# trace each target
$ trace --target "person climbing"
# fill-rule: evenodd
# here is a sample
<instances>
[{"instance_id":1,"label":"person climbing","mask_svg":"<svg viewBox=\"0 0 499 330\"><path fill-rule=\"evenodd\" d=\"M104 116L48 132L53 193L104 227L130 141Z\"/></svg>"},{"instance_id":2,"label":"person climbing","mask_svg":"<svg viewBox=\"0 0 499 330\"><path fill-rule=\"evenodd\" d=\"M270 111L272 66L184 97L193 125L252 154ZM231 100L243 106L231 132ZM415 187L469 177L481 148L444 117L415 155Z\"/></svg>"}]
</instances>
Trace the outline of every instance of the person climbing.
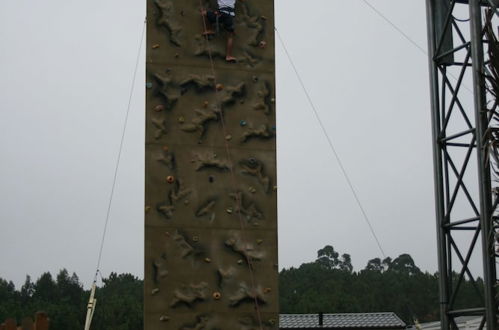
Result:
<instances>
[{"instance_id":1,"label":"person climbing","mask_svg":"<svg viewBox=\"0 0 499 330\"><path fill-rule=\"evenodd\" d=\"M232 63L236 62L236 58L232 55L234 35L235 33L234 26L235 10L235 6L236 0L217 0L218 4L218 10L207 10L203 9L202 13L205 24L203 35L206 36L211 36L215 34L215 30L213 29L213 25L218 25L216 28L221 25L228 33L226 49L226 61Z\"/></svg>"}]
</instances>

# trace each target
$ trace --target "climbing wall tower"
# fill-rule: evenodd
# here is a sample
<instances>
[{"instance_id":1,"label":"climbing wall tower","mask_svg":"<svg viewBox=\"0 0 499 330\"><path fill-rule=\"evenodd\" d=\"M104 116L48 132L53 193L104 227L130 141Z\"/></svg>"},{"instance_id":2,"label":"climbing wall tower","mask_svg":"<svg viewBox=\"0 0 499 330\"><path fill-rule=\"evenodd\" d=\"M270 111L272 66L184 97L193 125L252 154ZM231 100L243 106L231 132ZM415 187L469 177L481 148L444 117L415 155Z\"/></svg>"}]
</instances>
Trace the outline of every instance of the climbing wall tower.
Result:
<instances>
[{"instance_id":1,"label":"climbing wall tower","mask_svg":"<svg viewBox=\"0 0 499 330\"><path fill-rule=\"evenodd\" d=\"M209 41L202 35L204 23L201 8L216 8L216 3L204 0L147 0L147 33L145 195L145 329L218 329L222 330L253 329L277 329L278 312L277 215L274 37L274 5L272 0L236 1L234 53L238 63L226 63L225 58L226 33L222 26Z\"/></svg>"}]
</instances>

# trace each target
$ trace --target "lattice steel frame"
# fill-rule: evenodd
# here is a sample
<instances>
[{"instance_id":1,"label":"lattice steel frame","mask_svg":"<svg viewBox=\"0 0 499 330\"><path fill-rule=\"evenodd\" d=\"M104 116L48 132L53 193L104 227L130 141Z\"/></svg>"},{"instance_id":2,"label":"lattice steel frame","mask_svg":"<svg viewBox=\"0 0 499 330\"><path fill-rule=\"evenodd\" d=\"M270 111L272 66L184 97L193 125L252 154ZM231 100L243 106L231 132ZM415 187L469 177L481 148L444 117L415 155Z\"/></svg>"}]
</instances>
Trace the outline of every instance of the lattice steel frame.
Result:
<instances>
[{"instance_id":1,"label":"lattice steel frame","mask_svg":"<svg viewBox=\"0 0 499 330\"><path fill-rule=\"evenodd\" d=\"M433 145L435 190L440 287L440 306L442 329L457 329L456 318L460 316L478 315L483 316L480 329L484 328L485 324L488 330L499 329L497 318L498 305L496 286L497 281L496 262L496 234L498 226L496 215L498 211L497 181L493 179L495 163L490 156L495 145L492 132L497 126L497 100L488 88L485 75L490 64L487 50L487 43L483 20L488 15L498 15L497 7L499 0L426 0L428 28ZM456 298L460 292L465 275L472 282L484 305L478 308L456 309ZM478 285L469 262L480 240L482 247L484 289ZM457 193L464 194L474 215L470 218L464 218L455 210ZM470 14L469 22L456 19L454 14L458 6L467 6ZM456 232L468 231L470 237L465 250L457 242ZM479 172L473 175L477 178L476 187L463 179L470 171L475 171L475 166ZM449 124L451 119L460 121L464 129L452 131ZM471 89L464 86L465 74L470 74L469 69L473 78ZM453 154L453 148L461 148L466 152L458 156ZM463 99L473 96L473 105L467 106ZM453 282L453 271L457 271L459 277ZM476 157L476 164L473 163L474 153ZM459 75L451 74L457 70Z\"/></svg>"}]
</instances>

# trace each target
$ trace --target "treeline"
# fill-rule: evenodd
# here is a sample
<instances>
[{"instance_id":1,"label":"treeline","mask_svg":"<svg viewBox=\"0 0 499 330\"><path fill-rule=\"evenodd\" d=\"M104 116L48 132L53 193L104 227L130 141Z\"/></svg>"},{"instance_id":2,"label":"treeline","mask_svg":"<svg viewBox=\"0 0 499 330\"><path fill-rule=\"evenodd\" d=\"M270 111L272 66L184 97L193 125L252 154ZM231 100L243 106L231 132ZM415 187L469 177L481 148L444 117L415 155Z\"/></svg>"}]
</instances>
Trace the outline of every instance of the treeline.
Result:
<instances>
[{"instance_id":1,"label":"treeline","mask_svg":"<svg viewBox=\"0 0 499 330\"><path fill-rule=\"evenodd\" d=\"M357 272L353 270L350 255L337 253L332 246L327 246L318 251L318 257L314 262L306 263L297 268L284 269L279 273L280 289L280 313L336 313L393 311L411 325L416 317L420 322L437 320L439 316L438 291L438 274L423 272L416 266L411 256L407 254L403 254L393 260L376 258L369 261L364 269ZM51 320L51 330L83 329L89 291L84 289L76 274L69 275L66 270L62 270L54 279L50 273L44 273L34 283L28 275L25 282L18 291L12 283L0 278L0 323L8 317L12 317L18 320L42 310L48 313ZM104 278L96 293L98 301L92 328L103 330L142 330L143 312L143 281L130 274L120 274L112 273L108 278ZM482 290L483 282L478 278L475 288L469 280L462 283L462 295L457 298L458 307L478 307L481 302L476 292Z\"/></svg>"},{"instance_id":2,"label":"treeline","mask_svg":"<svg viewBox=\"0 0 499 330\"><path fill-rule=\"evenodd\" d=\"M28 275L22 287L17 291L13 283L0 279L0 323L7 318L14 318L20 321L25 317L34 315L38 311L43 311L47 313L50 319L50 330L83 329L86 313L86 307L90 292L84 289L76 274L69 275L68 270L61 270L54 280L50 273L44 273L33 283ZM119 274L112 273L109 277L102 280L102 286L97 288L96 295L98 299L93 321L92 329L113 330L135 330L142 329L143 312L143 281L130 274Z\"/></svg>"},{"instance_id":3,"label":"treeline","mask_svg":"<svg viewBox=\"0 0 499 330\"><path fill-rule=\"evenodd\" d=\"M439 320L439 290L438 273L432 274L420 270L415 264L411 256L407 254L403 254L394 259L388 257L384 259L377 258L369 260L365 268L357 272L353 271L350 255L344 254L340 257L332 246L327 246L318 251L318 258L313 262L303 264L298 268L283 269L280 273L279 281L280 289L280 307L281 313L313 313L322 312L329 313L376 312L394 312L408 324L413 324L415 319L422 322ZM456 297L456 308L478 307L482 302L480 295L483 291L483 281L478 277L475 287L470 280L461 283L460 295ZM454 285L458 283L458 274L453 273Z\"/></svg>"}]
</instances>

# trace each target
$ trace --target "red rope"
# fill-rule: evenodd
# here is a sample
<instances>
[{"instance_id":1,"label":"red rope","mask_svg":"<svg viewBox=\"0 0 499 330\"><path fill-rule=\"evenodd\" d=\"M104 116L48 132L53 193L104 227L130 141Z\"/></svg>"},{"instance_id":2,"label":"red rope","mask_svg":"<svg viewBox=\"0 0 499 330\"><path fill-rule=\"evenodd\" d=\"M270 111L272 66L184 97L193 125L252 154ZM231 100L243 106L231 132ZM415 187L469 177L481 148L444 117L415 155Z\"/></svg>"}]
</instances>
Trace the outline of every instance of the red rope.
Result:
<instances>
[{"instance_id":1,"label":"red rope","mask_svg":"<svg viewBox=\"0 0 499 330\"><path fill-rule=\"evenodd\" d=\"M208 37L205 33L205 39L209 56L212 74L214 78L214 88L217 104L220 114L220 120L223 133L224 143L230 171L232 184L234 192L237 193L237 189L236 180L233 167L233 163L230 150L230 146L225 137L227 133L224 114L220 100L219 94L216 72L211 49ZM242 235L243 242L245 242L244 236L244 231L245 227L241 213L242 205L242 198L236 197L236 201L238 210L238 214ZM252 284L252 288L256 293L255 279L252 260L246 255L246 260L250 272ZM263 330L261 314L257 296L255 295L254 301L260 330ZM206 15L201 14L203 22L204 31L207 31ZM200 3L201 12L204 12L204 8L201 0Z\"/></svg>"}]
</instances>

